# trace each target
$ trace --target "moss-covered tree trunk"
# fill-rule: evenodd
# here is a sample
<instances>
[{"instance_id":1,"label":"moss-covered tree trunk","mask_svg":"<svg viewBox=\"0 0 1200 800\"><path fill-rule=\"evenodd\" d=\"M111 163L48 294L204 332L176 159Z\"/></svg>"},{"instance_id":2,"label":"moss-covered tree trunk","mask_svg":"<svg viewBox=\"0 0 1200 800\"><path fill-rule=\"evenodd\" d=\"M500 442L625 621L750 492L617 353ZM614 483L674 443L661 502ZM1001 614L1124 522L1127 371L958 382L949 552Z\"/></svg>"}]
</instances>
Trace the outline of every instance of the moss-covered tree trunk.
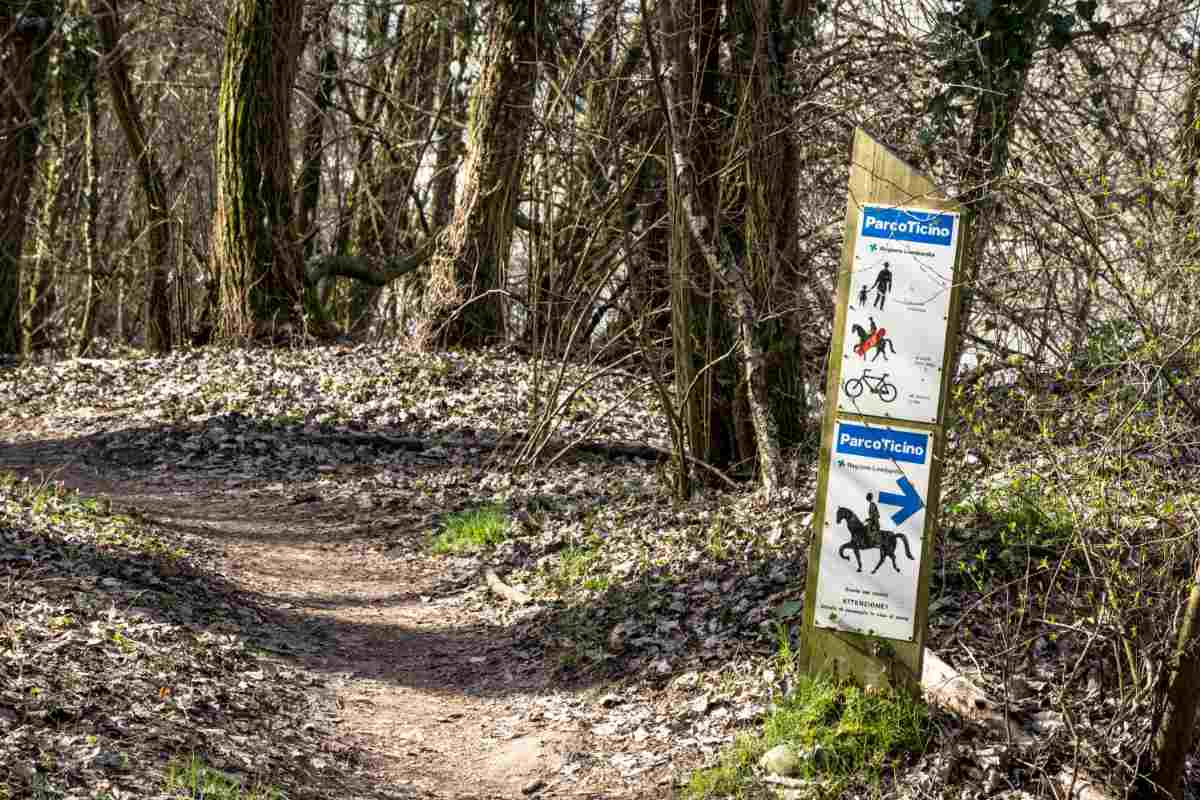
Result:
<instances>
[{"instance_id":1,"label":"moss-covered tree trunk","mask_svg":"<svg viewBox=\"0 0 1200 800\"><path fill-rule=\"evenodd\" d=\"M966 210L962 263L963 289L958 323L960 336L969 329L977 295L981 267L989 244L998 206L996 184L1007 172L1010 147L1028 76L1039 46L1042 22L1049 8L1049 0L1008 0L993 7L989 15L963 27L979 42L974 55L977 59L972 84L978 87L964 173L960 182L968 190L959 198ZM950 375L955 376L965 347L955 348ZM963 5L958 14L965 20L978 6Z\"/></svg>"},{"instance_id":2,"label":"moss-covered tree trunk","mask_svg":"<svg viewBox=\"0 0 1200 800\"><path fill-rule=\"evenodd\" d=\"M24 247L30 190L34 180L40 141L40 128L47 103L47 81L53 4L45 0L14 1L2 0L0 4L0 111L0 353L17 353L21 345L21 295L20 264Z\"/></svg>"},{"instance_id":3,"label":"moss-covered tree trunk","mask_svg":"<svg viewBox=\"0 0 1200 800\"><path fill-rule=\"evenodd\" d=\"M172 337L168 277L172 255L172 227L163 173L146 131L139 102L134 92L125 51L121 41L122 29L118 0L90 0L90 6L97 30L112 103L129 151L136 167L143 200L145 204L149 250L145 318L145 344L148 350L161 353L172 349Z\"/></svg>"},{"instance_id":4,"label":"moss-covered tree trunk","mask_svg":"<svg viewBox=\"0 0 1200 800\"><path fill-rule=\"evenodd\" d=\"M504 308L499 292L505 282L514 229L514 217L524 164L527 136L531 126L539 32L547 25L546 8L527 0L499 0L494 5L481 73L472 96L462 188L452 221L434 257L426 297L426 311L431 331L441 345L481 346L504 338Z\"/></svg>"},{"instance_id":5,"label":"moss-covered tree trunk","mask_svg":"<svg viewBox=\"0 0 1200 800\"><path fill-rule=\"evenodd\" d=\"M228 339L284 334L301 321L304 301L301 244L293 223L291 180L290 127L293 87L301 51L302 0L234 0L230 6L220 93L216 151L217 203L214 226L214 272L220 279L219 331Z\"/></svg>"},{"instance_id":6,"label":"moss-covered tree trunk","mask_svg":"<svg viewBox=\"0 0 1200 800\"><path fill-rule=\"evenodd\" d=\"M797 333L786 311L793 299L797 274L795 228L798 155L789 130L793 100L787 91L786 67L795 38L811 12L803 1L786 5L779 0L729 0L725 27L720 26L720 6L705 0L662 0L657 7L669 78L659 81L670 128L673 207L671 250L673 332L678 396L692 454L715 466L754 465L762 488L774 492L781 480L781 447L798 443L805 432L803 363L796 355ZM729 64L723 71L716 55L720 30L734 33Z\"/></svg>"},{"instance_id":7,"label":"moss-covered tree trunk","mask_svg":"<svg viewBox=\"0 0 1200 800\"><path fill-rule=\"evenodd\" d=\"M743 335L742 367L748 412L754 435L754 452L738 452L741 459L756 457L760 481L769 492L781 481L779 448L797 445L807 433L805 360L798 355L801 332L791 311L797 286L810 279L798 262L796 233L799 160L795 139L790 132L794 111L793 78L786 71L798 38L807 36L812 24L812 10L807 0L730 0L729 11L736 44L732 49L737 101L730 159L744 158L730 201L732 221L740 223L730 243L734 258L744 259L745 298L733 302L738 318L743 319L742 307L754 309L753 322Z\"/></svg>"}]
</instances>

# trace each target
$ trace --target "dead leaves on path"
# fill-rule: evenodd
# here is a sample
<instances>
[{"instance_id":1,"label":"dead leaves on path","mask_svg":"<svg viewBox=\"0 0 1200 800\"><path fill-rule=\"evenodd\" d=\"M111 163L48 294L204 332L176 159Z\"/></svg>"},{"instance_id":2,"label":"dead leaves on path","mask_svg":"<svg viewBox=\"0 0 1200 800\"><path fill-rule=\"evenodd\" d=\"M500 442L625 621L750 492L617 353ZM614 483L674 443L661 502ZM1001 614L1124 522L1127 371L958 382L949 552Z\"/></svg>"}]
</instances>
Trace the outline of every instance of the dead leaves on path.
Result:
<instances>
[{"instance_id":1,"label":"dead leaves on path","mask_svg":"<svg viewBox=\"0 0 1200 800\"><path fill-rule=\"evenodd\" d=\"M251 631L264 622L260 612L220 579L196 567L203 554L198 542L162 533L58 489L8 481L0 487L0 763L12 768L0 777L0 789L15 797L39 792L46 797L164 797L166 770L194 755L227 775L275 786L295 797L344 797L344 776L355 773L352 753L330 748L332 724L329 700L313 676L253 652Z\"/></svg>"}]
</instances>

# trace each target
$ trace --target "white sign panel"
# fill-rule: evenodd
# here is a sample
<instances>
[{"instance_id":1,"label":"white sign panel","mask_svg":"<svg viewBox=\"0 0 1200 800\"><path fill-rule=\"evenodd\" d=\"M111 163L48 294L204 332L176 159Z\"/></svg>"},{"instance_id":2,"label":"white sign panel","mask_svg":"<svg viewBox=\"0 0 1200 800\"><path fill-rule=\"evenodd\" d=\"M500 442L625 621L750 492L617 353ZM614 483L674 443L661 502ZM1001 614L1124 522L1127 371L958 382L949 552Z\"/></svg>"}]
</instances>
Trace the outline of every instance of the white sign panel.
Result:
<instances>
[{"instance_id":1,"label":"white sign panel","mask_svg":"<svg viewBox=\"0 0 1200 800\"><path fill-rule=\"evenodd\" d=\"M909 641L915 637L918 586L933 445L931 432L841 421L837 422L828 473L814 619L816 626Z\"/></svg>"},{"instance_id":2,"label":"white sign panel","mask_svg":"<svg viewBox=\"0 0 1200 800\"><path fill-rule=\"evenodd\" d=\"M940 395L952 285L961 220L959 213L868 204L862 206L854 253L838 403L839 411L936 423Z\"/></svg>"}]
</instances>

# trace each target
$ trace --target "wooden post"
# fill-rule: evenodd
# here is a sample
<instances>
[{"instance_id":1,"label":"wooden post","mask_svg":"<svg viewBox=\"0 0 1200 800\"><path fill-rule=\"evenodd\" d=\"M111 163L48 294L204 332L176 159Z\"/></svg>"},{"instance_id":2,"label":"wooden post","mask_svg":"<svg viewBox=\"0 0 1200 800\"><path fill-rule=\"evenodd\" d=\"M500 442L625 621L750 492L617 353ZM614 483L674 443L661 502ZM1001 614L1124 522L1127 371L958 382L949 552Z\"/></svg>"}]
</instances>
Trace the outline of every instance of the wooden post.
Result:
<instances>
[{"instance_id":1,"label":"wooden post","mask_svg":"<svg viewBox=\"0 0 1200 800\"><path fill-rule=\"evenodd\" d=\"M960 208L938 191L932 181L861 130L854 136L845 232L829 366L816 504L808 568L802 663L808 672L826 672L849 678L865 687L918 689L922 672L933 539L936 530L944 437L943 422L949 393L959 298L956 272L963 235Z\"/></svg>"}]
</instances>

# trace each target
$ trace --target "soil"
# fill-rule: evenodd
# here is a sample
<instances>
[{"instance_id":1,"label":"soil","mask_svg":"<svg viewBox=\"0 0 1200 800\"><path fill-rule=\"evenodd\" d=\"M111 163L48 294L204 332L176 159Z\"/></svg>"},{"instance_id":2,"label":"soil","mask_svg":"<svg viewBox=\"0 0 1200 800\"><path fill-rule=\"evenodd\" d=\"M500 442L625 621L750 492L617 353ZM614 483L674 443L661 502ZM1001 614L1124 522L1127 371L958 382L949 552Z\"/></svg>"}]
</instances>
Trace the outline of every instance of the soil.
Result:
<instances>
[{"instance_id":1,"label":"soil","mask_svg":"<svg viewBox=\"0 0 1200 800\"><path fill-rule=\"evenodd\" d=\"M322 674L337 694L339 737L367 754L384 796L408 798L631 797L671 794L678 763L645 771L633 780L605 767L618 742L593 736L580 716L561 712L564 707L596 704L596 686L578 692L557 683L540 658L531 658L508 631L468 600L480 585L477 571L447 569L447 562L418 544L418 532L397 527L397 514L323 502L319 493L294 484L272 489L266 482L192 479L181 483L168 474L116 480L62 441L26 441L0 449L0 470L51 478L88 495L110 497L114 510L137 515L160 527L189 533L213 544L224 576L276 613L268 617L281 638L308 636L299 658L305 668Z\"/></svg>"}]
</instances>

